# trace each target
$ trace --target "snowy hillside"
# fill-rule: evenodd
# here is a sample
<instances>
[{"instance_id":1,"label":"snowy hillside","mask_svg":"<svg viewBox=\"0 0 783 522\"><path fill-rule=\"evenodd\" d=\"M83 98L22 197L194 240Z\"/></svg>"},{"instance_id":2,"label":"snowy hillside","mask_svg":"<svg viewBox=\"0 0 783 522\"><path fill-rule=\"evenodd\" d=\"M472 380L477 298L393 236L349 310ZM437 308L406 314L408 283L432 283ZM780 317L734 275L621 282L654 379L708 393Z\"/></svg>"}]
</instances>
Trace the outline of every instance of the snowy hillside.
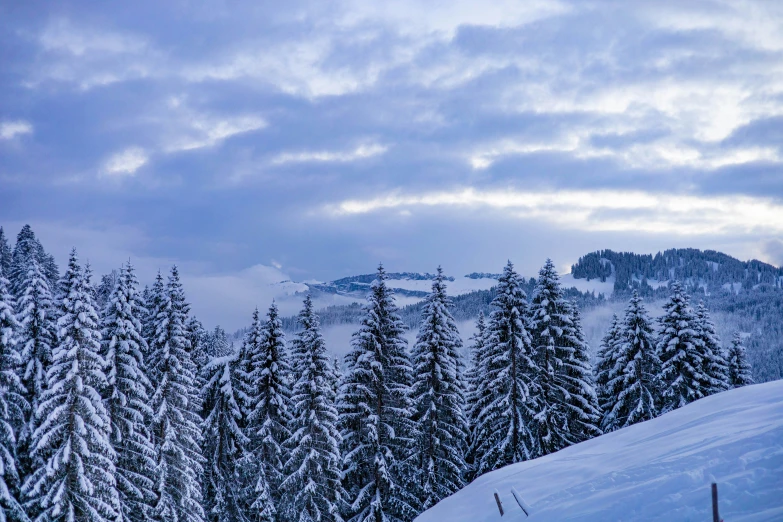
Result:
<instances>
[{"instance_id":1,"label":"snowy hillside","mask_svg":"<svg viewBox=\"0 0 783 522\"><path fill-rule=\"evenodd\" d=\"M653 420L593 439L541 458L509 466L484 475L456 494L447 498L418 517L414 522L501 522L573 520L584 521L609 521L622 520L711 521L710 482L718 482L721 517L727 522L783 520L783 381L776 381L713 395ZM514 499L513 487L532 511L530 518L526 516ZM501 518L493 494L498 492L506 513Z\"/></svg>"}]
</instances>

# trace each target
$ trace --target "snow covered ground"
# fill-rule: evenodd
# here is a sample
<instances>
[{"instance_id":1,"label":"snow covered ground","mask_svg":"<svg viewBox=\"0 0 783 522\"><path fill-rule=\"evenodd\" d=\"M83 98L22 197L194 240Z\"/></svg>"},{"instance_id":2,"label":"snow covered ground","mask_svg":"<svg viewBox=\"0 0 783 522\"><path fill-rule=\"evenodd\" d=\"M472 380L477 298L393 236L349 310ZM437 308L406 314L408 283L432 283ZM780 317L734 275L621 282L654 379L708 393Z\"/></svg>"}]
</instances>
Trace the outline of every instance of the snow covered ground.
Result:
<instances>
[{"instance_id":1,"label":"snow covered ground","mask_svg":"<svg viewBox=\"0 0 783 522\"><path fill-rule=\"evenodd\" d=\"M621 520L711 521L710 484L717 481L721 518L728 522L783 521L783 380L717 394L650 421L593 439L539 459L512 465L482 476L458 493L444 500L418 517L415 522L611 521ZM514 500L513 487L533 511L528 518ZM507 513L501 518L493 495L496 489Z\"/></svg>"}]
</instances>

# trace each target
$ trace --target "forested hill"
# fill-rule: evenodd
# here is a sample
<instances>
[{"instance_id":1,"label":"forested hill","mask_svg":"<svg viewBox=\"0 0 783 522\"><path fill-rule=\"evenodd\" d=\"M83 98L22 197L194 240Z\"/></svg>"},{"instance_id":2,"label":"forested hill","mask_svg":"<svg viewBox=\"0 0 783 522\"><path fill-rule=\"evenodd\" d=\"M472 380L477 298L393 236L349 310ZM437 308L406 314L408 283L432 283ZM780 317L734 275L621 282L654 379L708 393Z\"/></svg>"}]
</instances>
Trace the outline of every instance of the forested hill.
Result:
<instances>
[{"instance_id":1,"label":"forested hill","mask_svg":"<svg viewBox=\"0 0 783 522\"><path fill-rule=\"evenodd\" d=\"M614 279L614 293L626 294L635 287L644 295L653 295L662 284L674 279L684 282L692 287L700 287L709 292L728 290L737 293L742 290L748 290L764 285L775 288L783 288L783 269L757 260L741 261L726 254L710 250L701 251L697 249L671 249L653 255L601 250L583 256L572 267L573 277L577 279L597 279L604 281Z\"/></svg>"}]
</instances>

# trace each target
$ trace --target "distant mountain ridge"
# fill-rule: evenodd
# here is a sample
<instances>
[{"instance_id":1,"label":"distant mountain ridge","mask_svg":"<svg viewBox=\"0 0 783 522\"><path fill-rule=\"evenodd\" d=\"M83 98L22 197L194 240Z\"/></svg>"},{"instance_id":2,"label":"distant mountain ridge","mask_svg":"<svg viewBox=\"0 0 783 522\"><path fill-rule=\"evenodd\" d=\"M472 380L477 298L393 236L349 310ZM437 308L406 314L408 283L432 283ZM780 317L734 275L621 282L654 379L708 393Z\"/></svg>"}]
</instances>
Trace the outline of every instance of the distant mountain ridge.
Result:
<instances>
[{"instance_id":1,"label":"distant mountain ridge","mask_svg":"<svg viewBox=\"0 0 783 522\"><path fill-rule=\"evenodd\" d=\"M346 277L324 283L306 283L310 290L315 293L338 294L340 295L366 292L377 275L373 273ZM435 275L428 273L406 272L394 272L388 274L389 279L393 281L403 280L404 281L425 281L434 279ZM428 292L421 290L412 290L404 288L395 288L395 291L400 294L412 297L425 297ZM454 277L447 277L447 281L455 281Z\"/></svg>"},{"instance_id":2,"label":"distant mountain ridge","mask_svg":"<svg viewBox=\"0 0 783 522\"><path fill-rule=\"evenodd\" d=\"M712 250L687 248L665 250L654 255L600 250L581 257L571 268L573 277L577 279L597 279L604 281L614 278L614 293L625 294L636 288L644 295L650 295L665 282L676 280L680 281L691 287L699 287L710 293L726 290L736 293L742 290L748 290L764 285L783 290L783 269L758 260L742 261L723 253Z\"/></svg>"}]
</instances>

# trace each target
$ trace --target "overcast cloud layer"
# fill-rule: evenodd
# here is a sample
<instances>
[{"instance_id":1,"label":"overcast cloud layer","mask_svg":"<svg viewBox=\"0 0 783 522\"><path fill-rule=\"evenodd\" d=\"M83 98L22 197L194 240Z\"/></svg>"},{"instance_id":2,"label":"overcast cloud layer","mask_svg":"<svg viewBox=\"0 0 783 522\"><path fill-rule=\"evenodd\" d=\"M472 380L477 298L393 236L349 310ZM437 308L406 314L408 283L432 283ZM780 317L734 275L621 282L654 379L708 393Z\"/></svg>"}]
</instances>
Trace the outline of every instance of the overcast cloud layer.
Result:
<instances>
[{"instance_id":1,"label":"overcast cloud layer","mask_svg":"<svg viewBox=\"0 0 783 522\"><path fill-rule=\"evenodd\" d=\"M473 271L498 271L510 257L525 275L533 275L549 256L564 270L582 254L601 248L650 252L681 245L713 249L783 265L783 2L444 1L388 2L182 2L5 2L0 10L0 223L12 236L27 221L62 263L72 245L102 273L131 257L147 282L156 269L179 263L196 310L207 324L243 325L253 303L266 307L265 285L278 278L327 279L372 271L380 260L391 270L433 270L439 263L454 276Z\"/></svg>"}]
</instances>

